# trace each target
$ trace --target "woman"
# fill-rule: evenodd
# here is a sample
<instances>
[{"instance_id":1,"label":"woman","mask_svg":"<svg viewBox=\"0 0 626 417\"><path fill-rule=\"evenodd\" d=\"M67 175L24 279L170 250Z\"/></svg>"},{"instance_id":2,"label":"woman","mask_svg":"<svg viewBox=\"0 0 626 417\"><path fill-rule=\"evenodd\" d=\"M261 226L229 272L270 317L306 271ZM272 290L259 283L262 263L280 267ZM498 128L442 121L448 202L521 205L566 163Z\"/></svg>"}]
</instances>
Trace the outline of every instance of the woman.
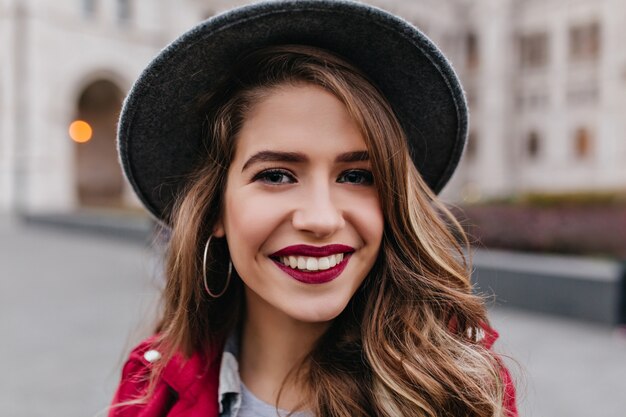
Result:
<instances>
[{"instance_id":1,"label":"woman","mask_svg":"<svg viewBox=\"0 0 626 417\"><path fill-rule=\"evenodd\" d=\"M457 223L436 197L458 163L467 132L466 106L457 78L439 51L416 29L378 9L351 2L293 1L264 3L239 9L205 22L172 44L147 68L126 101L120 124L120 155L127 177L148 209L172 230L167 257L163 315L154 336L136 347L126 365L109 416L272 416L276 415L325 416L516 416L513 388L507 371L490 348L497 335L489 327L482 300L471 293L469 268L455 236L463 236Z\"/></svg>"}]
</instances>

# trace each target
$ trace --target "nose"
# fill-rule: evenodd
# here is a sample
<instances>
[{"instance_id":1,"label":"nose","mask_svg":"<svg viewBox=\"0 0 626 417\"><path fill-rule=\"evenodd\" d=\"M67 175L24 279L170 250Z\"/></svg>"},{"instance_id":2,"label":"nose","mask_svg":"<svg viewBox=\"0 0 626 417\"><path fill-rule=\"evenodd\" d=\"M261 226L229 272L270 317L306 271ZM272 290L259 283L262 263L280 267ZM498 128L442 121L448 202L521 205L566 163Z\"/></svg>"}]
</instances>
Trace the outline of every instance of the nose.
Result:
<instances>
[{"instance_id":1,"label":"nose","mask_svg":"<svg viewBox=\"0 0 626 417\"><path fill-rule=\"evenodd\" d=\"M337 231L344 227L345 221L342 211L333 200L333 197L329 186L320 184L314 187L307 187L303 189L302 198L299 199L298 207L293 214L292 221L293 226L298 230L307 232L313 235L317 238L326 238L331 236Z\"/></svg>"}]
</instances>

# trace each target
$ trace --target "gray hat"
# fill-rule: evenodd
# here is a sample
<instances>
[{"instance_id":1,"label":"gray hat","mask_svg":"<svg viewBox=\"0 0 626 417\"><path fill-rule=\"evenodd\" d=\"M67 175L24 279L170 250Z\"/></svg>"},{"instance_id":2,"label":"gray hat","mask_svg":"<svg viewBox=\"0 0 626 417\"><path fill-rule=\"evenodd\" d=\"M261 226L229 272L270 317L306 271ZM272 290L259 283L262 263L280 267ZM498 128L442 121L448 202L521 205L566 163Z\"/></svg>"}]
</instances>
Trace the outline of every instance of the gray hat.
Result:
<instances>
[{"instance_id":1,"label":"gray hat","mask_svg":"<svg viewBox=\"0 0 626 417\"><path fill-rule=\"evenodd\" d=\"M203 117L192 108L199 95L210 92L229 70L242 53L268 45L301 44L315 46L334 52L363 71L382 92L390 103L407 135L412 159L423 178L434 192L439 192L449 180L459 161L466 141L468 122L466 101L458 79L449 63L436 46L420 31L405 21L378 8L351 1L325 0L297 0L293 1L268 1L232 10L200 23L164 49L145 69L132 88L123 106L118 133L118 147L122 166L130 183L145 206L159 220L167 222L172 203L184 185L190 170L195 167L203 145Z\"/></svg>"}]
</instances>

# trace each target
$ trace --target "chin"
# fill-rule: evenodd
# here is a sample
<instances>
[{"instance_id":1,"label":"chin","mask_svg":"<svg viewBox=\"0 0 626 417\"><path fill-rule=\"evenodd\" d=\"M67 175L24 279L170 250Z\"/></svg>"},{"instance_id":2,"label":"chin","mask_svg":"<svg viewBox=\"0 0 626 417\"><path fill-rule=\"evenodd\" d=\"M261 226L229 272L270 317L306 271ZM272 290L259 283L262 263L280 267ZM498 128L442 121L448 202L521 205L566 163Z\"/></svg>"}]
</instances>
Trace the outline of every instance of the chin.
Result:
<instances>
[{"instance_id":1,"label":"chin","mask_svg":"<svg viewBox=\"0 0 626 417\"><path fill-rule=\"evenodd\" d=\"M330 322L340 315L345 308L347 303L339 306L330 306L326 305L322 306L318 305L303 309L301 305L298 311L292 311L289 315L294 319L306 323L321 323Z\"/></svg>"}]
</instances>

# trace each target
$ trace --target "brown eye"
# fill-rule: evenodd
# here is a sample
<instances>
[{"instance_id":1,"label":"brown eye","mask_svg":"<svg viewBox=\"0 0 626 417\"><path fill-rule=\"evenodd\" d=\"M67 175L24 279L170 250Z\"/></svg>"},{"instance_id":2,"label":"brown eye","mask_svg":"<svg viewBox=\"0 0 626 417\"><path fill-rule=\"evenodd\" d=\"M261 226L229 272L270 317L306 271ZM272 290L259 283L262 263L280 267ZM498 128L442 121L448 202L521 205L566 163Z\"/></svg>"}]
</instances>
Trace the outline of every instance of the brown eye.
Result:
<instances>
[{"instance_id":1,"label":"brown eye","mask_svg":"<svg viewBox=\"0 0 626 417\"><path fill-rule=\"evenodd\" d=\"M263 171L255 175L252 181L260 181L272 185L288 184L296 182L292 175L288 171L272 169Z\"/></svg>"},{"instance_id":2,"label":"brown eye","mask_svg":"<svg viewBox=\"0 0 626 417\"><path fill-rule=\"evenodd\" d=\"M351 170L345 172L339 177L338 182L343 183L347 183L359 185L369 185L373 184L373 177L372 173L366 170Z\"/></svg>"}]
</instances>

